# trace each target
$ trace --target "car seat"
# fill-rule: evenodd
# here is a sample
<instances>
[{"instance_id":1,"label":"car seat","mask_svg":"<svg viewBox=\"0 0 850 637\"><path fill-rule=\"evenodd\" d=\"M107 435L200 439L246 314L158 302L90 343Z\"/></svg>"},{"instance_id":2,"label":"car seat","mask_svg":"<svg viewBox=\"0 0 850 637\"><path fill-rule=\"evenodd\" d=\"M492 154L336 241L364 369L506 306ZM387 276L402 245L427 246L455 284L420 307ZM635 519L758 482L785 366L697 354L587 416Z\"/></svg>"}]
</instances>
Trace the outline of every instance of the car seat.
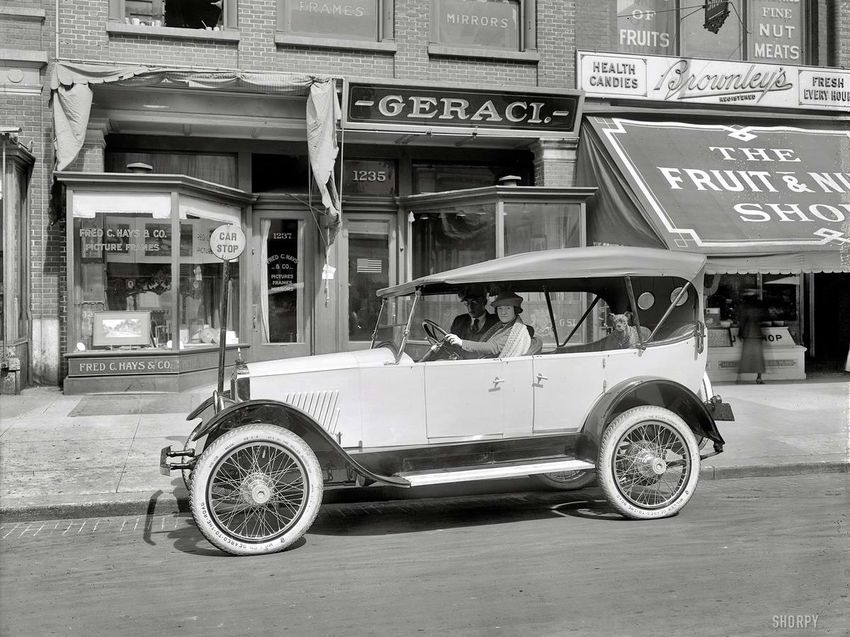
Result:
<instances>
[{"instance_id":1,"label":"car seat","mask_svg":"<svg viewBox=\"0 0 850 637\"><path fill-rule=\"evenodd\" d=\"M528 350L525 354L526 356L537 355L542 351L543 347L543 341L538 337L532 337L530 346Z\"/></svg>"}]
</instances>

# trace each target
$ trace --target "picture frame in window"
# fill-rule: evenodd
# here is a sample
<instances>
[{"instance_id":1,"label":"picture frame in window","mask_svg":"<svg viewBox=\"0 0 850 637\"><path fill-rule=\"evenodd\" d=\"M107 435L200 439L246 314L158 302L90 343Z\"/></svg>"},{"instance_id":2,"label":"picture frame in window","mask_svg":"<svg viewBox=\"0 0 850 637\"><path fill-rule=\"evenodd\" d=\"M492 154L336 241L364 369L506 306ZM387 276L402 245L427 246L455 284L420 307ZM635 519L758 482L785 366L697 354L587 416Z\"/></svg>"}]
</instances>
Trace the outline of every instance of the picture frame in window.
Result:
<instances>
[{"instance_id":1,"label":"picture frame in window","mask_svg":"<svg viewBox=\"0 0 850 637\"><path fill-rule=\"evenodd\" d=\"M151 311L105 311L94 313L92 328L92 347L147 346L151 346Z\"/></svg>"},{"instance_id":2,"label":"picture frame in window","mask_svg":"<svg viewBox=\"0 0 850 637\"><path fill-rule=\"evenodd\" d=\"M78 232L80 241L79 244L79 257L81 263L102 263L104 260L104 228L103 219L97 217L92 219L84 218L80 220Z\"/></svg>"}]
</instances>

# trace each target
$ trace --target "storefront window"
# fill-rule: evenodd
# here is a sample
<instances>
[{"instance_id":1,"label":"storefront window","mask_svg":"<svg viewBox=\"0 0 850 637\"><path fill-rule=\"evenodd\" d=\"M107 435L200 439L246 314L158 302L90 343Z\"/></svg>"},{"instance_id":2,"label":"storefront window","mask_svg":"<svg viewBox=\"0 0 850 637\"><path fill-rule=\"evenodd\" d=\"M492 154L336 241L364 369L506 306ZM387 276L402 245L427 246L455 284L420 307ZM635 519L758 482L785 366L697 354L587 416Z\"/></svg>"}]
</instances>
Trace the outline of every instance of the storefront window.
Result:
<instances>
[{"instance_id":1,"label":"storefront window","mask_svg":"<svg viewBox=\"0 0 850 637\"><path fill-rule=\"evenodd\" d=\"M174 323L173 307L174 293L171 274L172 241L168 216L159 219L143 214L110 214L98 213L89 218L74 218L75 251L78 256L76 276L78 297L75 312L80 329L80 340L77 349L142 347L147 348L171 348Z\"/></svg>"},{"instance_id":2,"label":"storefront window","mask_svg":"<svg viewBox=\"0 0 850 637\"><path fill-rule=\"evenodd\" d=\"M415 212L413 227L413 277L417 277L495 258L496 253L495 216L495 204L464 205L461 209L455 210L445 209L439 210Z\"/></svg>"},{"instance_id":3,"label":"storefront window","mask_svg":"<svg viewBox=\"0 0 850 637\"><path fill-rule=\"evenodd\" d=\"M801 300L798 292L801 282L800 275L766 274L718 274L707 277L706 304L706 325L711 328L719 328L736 327L739 319L739 309L747 292L755 291L764 309L764 320L763 327L778 327L787 328L795 343L800 343L801 330L799 306Z\"/></svg>"},{"instance_id":4,"label":"storefront window","mask_svg":"<svg viewBox=\"0 0 850 637\"><path fill-rule=\"evenodd\" d=\"M211 253L209 245L210 235L222 222L188 216L180 221L179 240L180 284L179 288L180 320L179 337L181 350L217 344L220 337L220 303L222 291L222 262ZM230 287L226 312L226 344L238 343L239 325L239 261L232 261L229 266Z\"/></svg>"},{"instance_id":5,"label":"storefront window","mask_svg":"<svg viewBox=\"0 0 850 637\"><path fill-rule=\"evenodd\" d=\"M76 195L73 226L75 298L72 319L77 329L77 342L71 346L78 351L105 349L185 349L215 347L219 339L219 301L222 290L222 264L210 251L209 237L213 229L225 222L238 221L238 210L189 198L181 199L179 221L176 225L171 217L171 193L142 194L81 193ZM235 261L230 267L231 292L227 309L227 343L238 343L239 323L239 268ZM205 207L226 209L227 213L205 218L196 209ZM173 281L172 274L175 263L179 273L179 282Z\"/></svg>"},{"instance_id":6,"label":"storefront window","mask_svg":"<svg viewBox=\"0 0 850 637\"><path fill-rule=\"evenodd\" d=\"M455 47L468 47L509 50L516 51L520 50L520 15L521 5L519 0L435 0L436 41L442 44Z\"/></svg>"},{"instance_id":7,"label":"storefront window","mask_svg":"<svg viewBox=\"0 0 850 637\"><path fill-rule=\"evenodd\" d=\"M581 211L579 206L560 203L542 203L532 202L512 203L505 202L504 207L504 254L508 255L532 251L581 246Z\"/></svg>"}]
</instances>

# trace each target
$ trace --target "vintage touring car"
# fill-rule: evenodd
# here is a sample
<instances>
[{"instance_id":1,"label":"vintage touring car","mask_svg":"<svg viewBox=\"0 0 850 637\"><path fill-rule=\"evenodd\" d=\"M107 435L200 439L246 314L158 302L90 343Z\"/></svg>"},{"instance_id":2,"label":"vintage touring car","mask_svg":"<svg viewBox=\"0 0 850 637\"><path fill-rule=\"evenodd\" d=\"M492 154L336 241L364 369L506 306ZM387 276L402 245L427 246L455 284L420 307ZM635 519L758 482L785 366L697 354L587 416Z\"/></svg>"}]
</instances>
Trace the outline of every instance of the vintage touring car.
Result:
<instances>
[{"instance_id":1,"label":"vintage touring car","mask_svg":"<svg viewBox=\"0 0 850 637\"><path fill-rule=\"evenodd\" d=\"M324 488L374 484L407 487L531 475L547 486L565 489L582 488L597 479L608 501L625 517L636 519L661 518L678 512L693 495L699 476L701 450L711 445L703 457L721 452L724 442L714 421L732 419L730 407L713 394L705 374L706 350L702 314L704 256L645 248L591 247L518 254L423 277L377 292L382 303L370 350L235 365L228 391L215 392L187 418L201 418L183 449L163 448L160 463L163 473L181 469L189 487L192 514L199 529L218 548L234 554L268 553L285 549L309 529L318 512ZM495 357L474 357L457 345L464 342L446 334L453 317L464 312L458 297L472 287L491 298L509 295L522 310L520 319L528 333L525 351L497 352Z\"/></svg>"}]
</instances>

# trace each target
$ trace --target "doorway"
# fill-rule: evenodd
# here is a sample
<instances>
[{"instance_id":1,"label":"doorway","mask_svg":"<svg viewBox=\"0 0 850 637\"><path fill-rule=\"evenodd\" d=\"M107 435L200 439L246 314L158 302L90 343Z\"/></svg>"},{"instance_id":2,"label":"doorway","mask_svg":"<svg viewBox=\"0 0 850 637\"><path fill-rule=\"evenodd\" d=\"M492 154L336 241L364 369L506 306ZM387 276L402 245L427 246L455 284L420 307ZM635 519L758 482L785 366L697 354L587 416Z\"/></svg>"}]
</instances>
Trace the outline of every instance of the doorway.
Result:
<instances>
[{"instance_id":1,"label":"doorway","mask_svg":"<svg viewBox=\"0 0 850 637\"><path fill-rule=\"evenodd\" d=\"M372 334L380 309L380 301L376 295L377 290L397 283L397 269L396 214L380 215L360 215L343 219L342 263L348 270L342 273L342 281L347 281L348 285L343 287L343 297L340 304L346 313L342 325L347 326L346 333L347 349L364 349L370 347Z\"/></svg>"},{"instance_id":2,"label":"doorway","mask_svg":"<svg viewBox=\"0 0 850 637\"><path fill-rule=\"evenodd\" d=\"M813 326L810 351L808 352L810 368L806 371L825 373L843 372L850 347L850 323L847 319L850 314L850 273L817 273L812 276L812 291L808 297L813 309Z\"/></svg>"},{"instance_id":3,"label":"doorway","mask_svg":"<svg viewBox=\"0 0 850 637\"><path fill-rule=\"evenodd\" d=\"M312 343L312 330L313 268L308 249L314 242L314 225L307 212L266 209L258 206L254 209L252 249L253 270L254 274L251 312L252 332L252 360L264 360L310 355Z\"/></svg>"}]
</instances>

